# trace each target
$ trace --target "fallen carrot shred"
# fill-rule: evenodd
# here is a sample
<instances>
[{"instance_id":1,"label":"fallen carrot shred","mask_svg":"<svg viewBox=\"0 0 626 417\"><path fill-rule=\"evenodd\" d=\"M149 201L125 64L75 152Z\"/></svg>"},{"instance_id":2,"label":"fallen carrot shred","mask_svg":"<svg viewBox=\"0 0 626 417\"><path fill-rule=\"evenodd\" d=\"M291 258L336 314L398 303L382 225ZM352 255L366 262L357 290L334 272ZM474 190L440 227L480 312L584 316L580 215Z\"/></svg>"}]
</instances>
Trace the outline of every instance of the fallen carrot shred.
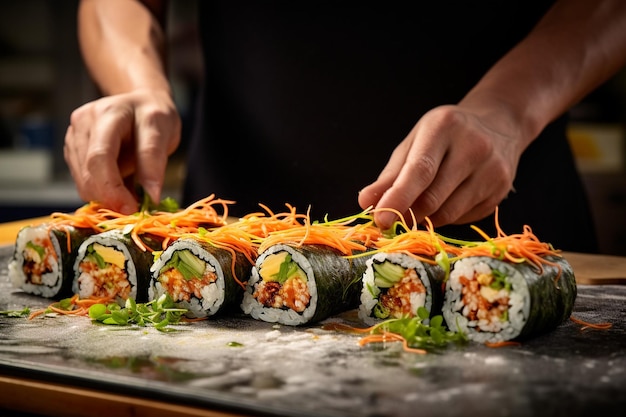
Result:
<instances>
[{"instance_id":1,"label":"fallen carrot shred","mask_svg":"<svg viewBox=\"0 0 626 417\"><path fill-rule=\"evenodd\" d=\"M110 303L114 300L109 297L95 297L80 299L79 295L75 293L69 300L69 309L58 308L58 302L50 304L47 308L40 309L32 312L28 317L29 321L43 314L46 314L52 312L62 315L70 315L87 316L89 312L89 307L95 304L106 304Z\"/></svg>"},{"instance_id":2,"label":"fallen carrot shred","mask_svg":"<svg viewBox=\"0 0 626 417\"><path fill-rule=\"evenodd\" d=\"M398 334L389 332L385 332L380 334L374 334L368 335L364 337L359 341L359 345L363 346L370 343L384 343L388 341L393 341L402 343L403 350L410 353L423 354L427 354L427 350L421 349L413 348L408 345L408 342L405 338Z\"/></svg>"},{"instance_id":3,"label":"fallen carrot shred","mask_svg":"<svg viewBox=\"0 0 626 417\"><path fill-rule=\"evenodd\" d=\"M322 330L336 331L340 331L352 333L368 333L373 330L374 326L365 328L358 328L347 325L340 323L336 323L330 322L332 323L326 323L322 325Z\"/></svg>"},{"instance_id":4,"label":"fallen carrot shred","mask_svg":"<svg viewBox=\"0 0 626 417\"><path fill-rule=\"evenodd\" d=\"M382 343L390 341L397 342L402 342L403 350L410 353L422 354L426 354L427 350L410 347L407 340L401 335L393 332L384 331L381 333L375 333L366 335L359 340L359 346L363 346L372 343ZM380 328L377 326L373 326L365 328L359 328L339 323L326 323L321 327L325 330L340 331L359 334L368 333Z\"/></svg>"},{"instance_id":5,"label":"fallen carrot shred","mask_svg":"<svg viewBox=\"0 0 626 417\"><path fill-rule=\"evenodd\" d=\"M484 342L485 346L492 348L498 348L512 346L521 346L521 343L516 341L501 341L499 342Z\"/></svg>"},{"instance_id":6,"label":"fallen carrot shred","mask_svg":"<svg viewBox=\"0 0 626 417\"><path fill-rule=\"evenodd\" d=\"M570 315L570 320L577 324L583 325L582 326L581 331L588 329L606 330L612 327L612 323L590 323L574 317Z\"/></svg>"}]
</instances>

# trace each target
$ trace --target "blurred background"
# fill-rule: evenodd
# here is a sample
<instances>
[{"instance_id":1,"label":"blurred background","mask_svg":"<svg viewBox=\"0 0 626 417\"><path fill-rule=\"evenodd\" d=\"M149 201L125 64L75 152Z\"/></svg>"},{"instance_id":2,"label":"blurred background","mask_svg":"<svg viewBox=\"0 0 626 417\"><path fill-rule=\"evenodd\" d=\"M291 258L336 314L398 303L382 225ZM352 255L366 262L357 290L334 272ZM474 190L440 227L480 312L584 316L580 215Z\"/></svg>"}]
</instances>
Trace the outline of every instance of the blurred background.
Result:
<instances>
[{"instance_id":1,"label":"blurred background","mask_svg":"<svg viewBox=\"0 0 626 417\"><path fill-rule=\"evenodd\" d=\"M71 112L77 107L98 97L98 92L84 68L78 48L76 32L76 12L78 0L22 0L0 2L0 222L47 215L54 211L71 211L83 204L75 189L63 158L63 140ZM602 253L626 256L626 69L602 86L573 109L570 139L591 200ZM196 0L172 0L168 16L169 70L177 105L183 119L183 144L170 160L164 194L179 199L184 173L184 150L194 113L195 94L201 78L201 64L195 17ZM546 180L550 181L550 173L546 171Z\"/></svg>"},{"instance_id":2,"label":"blurred background","mask_svg":"<svg viewBox=\"0 0 626 417\"><path fill-rule=\"evenodd\" d=\"M100 97L98 91L92 82L83 64L78 47L76 17L78 0L23 0L0 2L0 222L47 215L54 211L71 211L83 204L76 191L63 157L63 143L71 112L82 104ZM171 1L168 19L169 71L177 106L183 119L183 141L187 140L195 95L200 77L201 59L195 22L196 0ZM179 199L183 177L184 143L172 157L167 174L165 195Z\"/></svg>"}]
</instances>

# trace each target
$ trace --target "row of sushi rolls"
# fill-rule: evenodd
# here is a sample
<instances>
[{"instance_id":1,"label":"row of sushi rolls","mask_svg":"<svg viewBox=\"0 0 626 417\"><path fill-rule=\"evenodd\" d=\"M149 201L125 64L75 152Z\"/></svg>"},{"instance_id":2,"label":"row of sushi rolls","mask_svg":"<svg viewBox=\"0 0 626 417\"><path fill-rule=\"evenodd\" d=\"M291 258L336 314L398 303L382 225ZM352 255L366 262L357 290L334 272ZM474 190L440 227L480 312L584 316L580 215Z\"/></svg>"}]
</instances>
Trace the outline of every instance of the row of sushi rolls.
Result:
<instances>
[{"instance_id":1,"label":"row of sushi rolls","mask_svg":"<svg viewBox=\"0 0 626 417\"><path fill-rule=\"evenodd\" d=\"M210 196L181 209L175 203L143 205L136 214L123 215L91 202L71 213L52 213L44 223L24 227L19 231L8 267L12 286L27 293L55 300L74 295L83 299L94 298L110 300L123 306L130 297L138 303L157 299L165 294L192 319L241 314L263 321L293 326L311 325L352 310L358 311L358 320L369 327L390 319L413 317L426 310L430 317L443 316L444 324L450 332L463 332L469 340L484 343L496 343L522 339L553 330L570 316L576 296L576 285L572 268L557 249L537 238L528 226L514 234L506 234L498 228L497 236L488 236L477 228L476 241L460 241L440 234L427 222L405 221L401 215L393 230L380 230L373 221L375 209L369 209L348 217L336 219L313 219L288 204L277 213L260 203L258 211L234 220L227 213L234 203Z\"/></svg>"}]
</instances>

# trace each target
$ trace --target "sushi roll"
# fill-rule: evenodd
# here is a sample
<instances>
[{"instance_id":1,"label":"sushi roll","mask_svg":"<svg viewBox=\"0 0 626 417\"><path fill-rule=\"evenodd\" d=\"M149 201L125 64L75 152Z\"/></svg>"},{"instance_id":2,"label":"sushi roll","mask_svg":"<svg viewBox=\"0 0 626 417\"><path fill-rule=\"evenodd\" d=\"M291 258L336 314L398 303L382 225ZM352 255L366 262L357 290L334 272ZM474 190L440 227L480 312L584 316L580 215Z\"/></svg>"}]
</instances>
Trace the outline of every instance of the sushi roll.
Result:
<instances>
[{"instance_id":1,"label":"sushi roll","mask_svg":"<svg viewBox=\"0 0 626 417\"><path fill-rule=\"evenodd\" d=\"M71 295L71 289L73 276L73 265L79 245L89 236L94 233L89 229L80 229L65 225L43 224L35 226L26 226L19 231L16 239L14 251L8 265L8 273L13 286L27 293L48 298L63 298Z\"/></svg>"},{"instance_id":2,"label":"sushi roll","mask_svg":"<svg viewBox=\"0 0 626 417\"><path fill-rule=\"evenodd\" d=\"M74 265L74 277L72 289L75 294L79 294L80 298L110 298L123 306L128 298L132 298L136 301L142 303L147 301L148 284L150 277L150 270L154 256L150 250L141 250L128 235L124 234L122 230L115 229L91 236L80 245ZM151 246L153 250L159 248L160 244L155 241ZM151 239L143 237L143 243L149 243Z\"/></svg>"},{"instance_id":3,"label":"sushi roll","mask_svg":"<svg viewBox=\"0 0 626 417\"><path fill-rule=\"evenodd\" d=\"M403 253L384 253L380 252L370 257L366 263L367 267L363 275L359 309L358 313L361 320L368 325L374 325L386 319L408 317L416 317L418 308L423 307L433 316L440 314L443 297L442 285L444 280L445 274L444 270L437 265L432 265L420 260L413 256Z\"/></svg>"},{"instance_id":4,"label":"sushi roll","mask_svg":"<svg viewBox=\"0 0 626 417\"><path fill-rule=\"evenodd\" d=\"M564 258L552 256L545 258L540 267L529 263L514 263L485 256L473 256L460 259L453 263L449 279L446 284L444 297L443 316L451 331L464 332L470 340L483 343L497 343L512 340L523 340L552 330L565 321L571 315L577 291L574 273L569 263Z\"/></svg>"},{"instance_id":5,"label":"sushi roll","mask_svg":"<svg viewBox=\"0 0 626 417\"><path fill-rule=\"evenodd\" d=\"M151 269L152 276L148 294L150 300L157 299L164 294L168 294L178 307L189 310L186 315L191 318L204 318L239 307L243 293L243 287L236 281L249 278L252 263L241 253L214 246L208 243L189 238L175 240L155 261ZM233 254L236 254L233 267Z\"/></svg>"},{"instance_id":6,"label":"sushi roll","mask_svg":"<svg viewBox=\"0 0 626 417\"><path fill-rule=\"evenodd\" d=\"M242 304L242 311L256 319L290 325L301 325L313 323L358 306L362 275L365 269L365 257L357 257L349 259L333 248L320 245L306 245L300 246L284 244L275 244L264 250L259 254L247 285Z\"/></svg>"}]
</instances>

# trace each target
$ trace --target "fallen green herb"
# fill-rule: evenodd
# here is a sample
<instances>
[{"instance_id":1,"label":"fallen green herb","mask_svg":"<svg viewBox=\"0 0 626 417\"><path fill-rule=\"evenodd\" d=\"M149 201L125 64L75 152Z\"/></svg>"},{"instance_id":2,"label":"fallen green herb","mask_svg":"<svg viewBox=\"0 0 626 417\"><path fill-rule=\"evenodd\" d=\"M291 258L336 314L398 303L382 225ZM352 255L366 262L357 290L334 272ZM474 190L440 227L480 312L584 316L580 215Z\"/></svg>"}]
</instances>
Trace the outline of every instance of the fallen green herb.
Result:
<instances>
[{"instance_id":1,"label":"fallen green herb","mask_svg":"<svg viewBox=\"0 0 626 417\"><path fill-rule=\"evenodd\" d=\"M413 348L431 350L438 348L445 348L449 343L463 344L468 341L467 336L461 332L456 333L448 330L443 323L443 318L440 314L430 318L429 324L424 324L429 317L429 312L423 307L418 308L416 317L408 318L392 319L386 320L372 327L370 334L377 334L392 333L397 334L406 340L408 347Z\"/></svg>"},{"instance_id":2,"label":"fallen green herb","mask_svg":"<svg viewBox=\"0 0 626 417\"><path fill-rule=\"evenodd\" d=\"M26 307L21 310L8 310L0 311L0 316L11 317L24 317L29 315L30 313L30 307Z\"/></svg>"},{"instance_id":3,"label":"fallen green herb","mask_svg":"<svg viewBox=\"0 0 626 417\"><path fill-rule=\"evenodd\" d=\"M121 307L117 304L113 303L107 305L103 304L94 304L89 309L89 317L93 320L104 324L126 326L135 324L142 327L150 325L161 331L168 332L173 330L167 325L180 323L182 316L189 310L177 308L169 295L164 294L157 299L146 303L136 303L134 299L130 298L126 300L125 307Z\"/></svg>"}]
</instances>

